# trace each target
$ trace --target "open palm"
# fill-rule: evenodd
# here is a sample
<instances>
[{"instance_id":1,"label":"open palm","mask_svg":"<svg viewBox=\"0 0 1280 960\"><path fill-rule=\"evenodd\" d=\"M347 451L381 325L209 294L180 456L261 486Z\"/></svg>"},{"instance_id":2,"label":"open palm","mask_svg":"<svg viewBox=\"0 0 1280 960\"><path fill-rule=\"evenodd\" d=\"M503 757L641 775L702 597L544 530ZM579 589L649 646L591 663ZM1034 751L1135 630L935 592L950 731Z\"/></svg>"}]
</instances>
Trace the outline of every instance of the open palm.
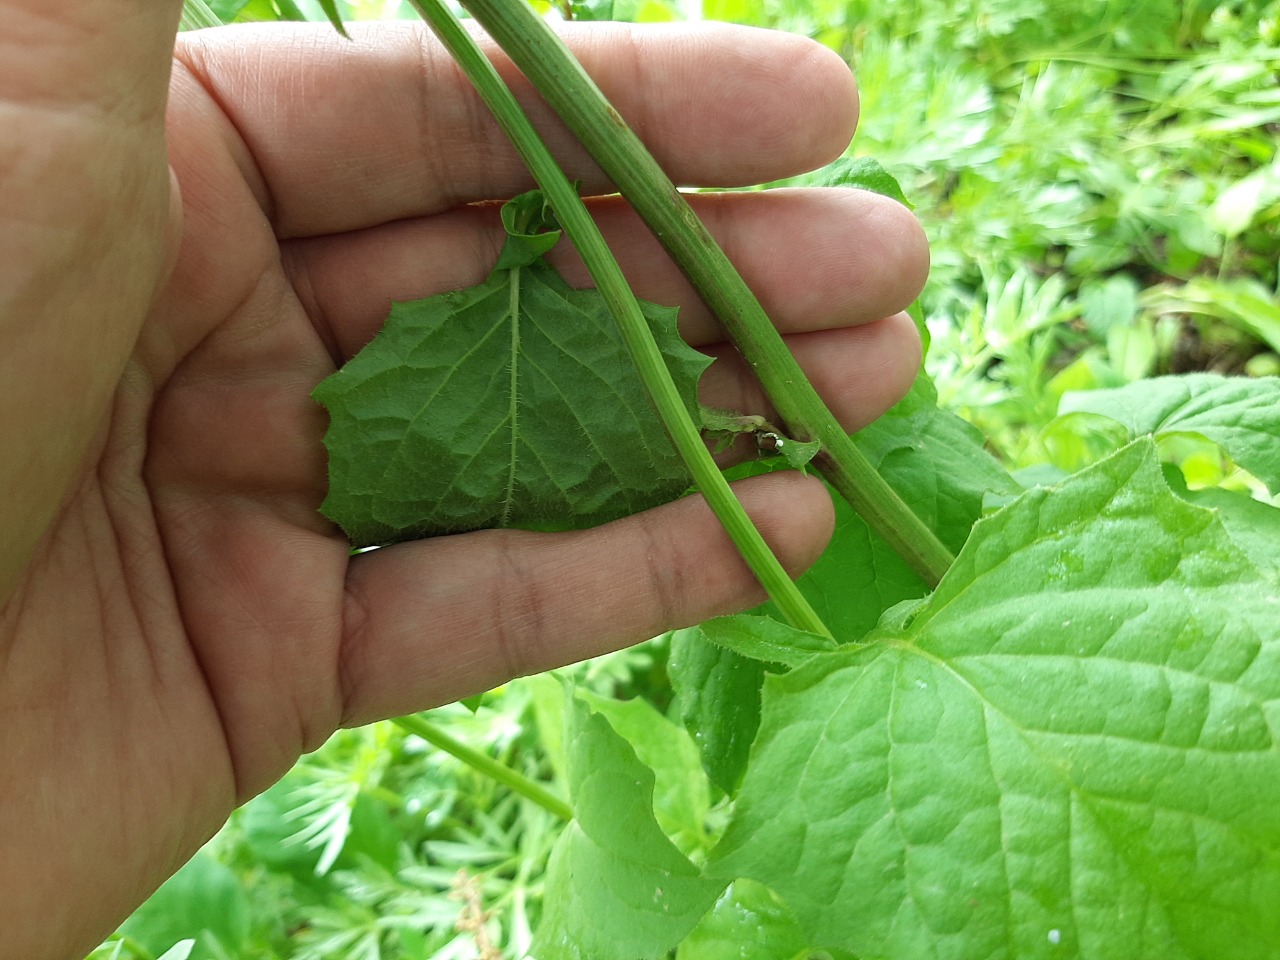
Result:
<instances>
[{"instance_id":1,"label":"open palm","mask_svg":"<svg viewBox=\"0 0 1280 960\"><path fill-rule=\"evenodd\" d=\"M56 213L76 230L72 256L54 243L20 245L33 264L5 268L0 333L20 338L1 368L18 385L17 418L2 436L11 539L0 572L0 770L0 914L0 957L72 956L91 945L216 830L234 806L262 790L338 727L423 708L755 602L759 591L704 505L695 497L593 530L562 534L490 531L398 546L351 559L341 534L316 512L325 490L324 415L309 390L372 337L392 300L426 296L482 280L503 240L493 201L530 187L529 179L451 63L421 31L391 24L359 31L353 44L324 28L275 26L196 33L178 47L163 138L164 22L123 53L31 14L29 30L61 45L59 98L73 99L75 71L117 79L109 109L17 112L25 134L79 157L89 183L54 164L0 163L0 187L20 228ZM732 186L788 175L826 162L848 143L857 104L844 64L804 40L724 26L655 31L609 28L572 32L575 49L679 182ZM927 262L917 226L899 206L858 192L786 192L697 197L699 210L744 272L843 421L856 428L882 411L907 387L919 357L913 329L898 312L918 291ZM763 409L763 402L674 268L621 204L597 201L598 219L641 296L682 306L681 328L691 343L721 357L703 386L710 403ZM810 563L830 530L830 505L816 481L777 475L740 486L740 495L788 566ZM589 193L608 190L600 174L532 103L565 165ZM34 332L19 308L45 311L52 333ZM586 278L568 252L556 256L572 283ZM0 49L0 82L21 70ZM17 99L25 87L7 81L0 98ZM178 187L170 197L165 148Z\"/></svg>"}]
</instances>

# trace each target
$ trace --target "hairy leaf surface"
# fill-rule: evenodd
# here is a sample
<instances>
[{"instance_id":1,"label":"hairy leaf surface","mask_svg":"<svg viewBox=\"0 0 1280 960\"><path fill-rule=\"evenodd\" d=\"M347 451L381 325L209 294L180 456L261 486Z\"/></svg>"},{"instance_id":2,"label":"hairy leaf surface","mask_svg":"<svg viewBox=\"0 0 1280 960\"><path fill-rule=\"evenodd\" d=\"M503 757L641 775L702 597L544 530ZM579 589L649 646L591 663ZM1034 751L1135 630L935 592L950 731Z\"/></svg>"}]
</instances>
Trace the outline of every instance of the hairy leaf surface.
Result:
<instances>
[{"instance_id":1,"label":"hairy leaf surface","mask_svg":"<svg viewBox=\"0 0 1280 960\"><path fill-rule=\"evenodd\" d=\"M321 512L341 526L356 547L489 527L561 528L590 526L670 501L691 482L646 396L613 321L597 290L573 290L538 256L547 246L526 235L512 234L494 273L480 286L393 307L386 326L368 346L313 391L332 418L325 442L329 452L330 488ZM675 310L642 304L692 414L696 411L696 381L710 360L683 344L675 329Z\"/></svg>"},{"instance_id":2,"label":"hairy leaf surface","mask_svg":"<svg viewBox=\"0 0 1280 960\"><path fill-rule=\"evenodd\" d=\"M731 825L712 862L723 877L750 876L778 891L816 942L839 943L866 957L986 960L1072 956L1121 960L1137 957L1264 959L1280 953L1280 807L1274 800L1280 777L1280 583L1236 546L1214 514L1171 495L1149 441L1140 441L1054 488L1031 490L979 525L934 597L913 609L896 610L861 648L826 654L766 683L762 723Z\"/></svg>"}]
</instances>

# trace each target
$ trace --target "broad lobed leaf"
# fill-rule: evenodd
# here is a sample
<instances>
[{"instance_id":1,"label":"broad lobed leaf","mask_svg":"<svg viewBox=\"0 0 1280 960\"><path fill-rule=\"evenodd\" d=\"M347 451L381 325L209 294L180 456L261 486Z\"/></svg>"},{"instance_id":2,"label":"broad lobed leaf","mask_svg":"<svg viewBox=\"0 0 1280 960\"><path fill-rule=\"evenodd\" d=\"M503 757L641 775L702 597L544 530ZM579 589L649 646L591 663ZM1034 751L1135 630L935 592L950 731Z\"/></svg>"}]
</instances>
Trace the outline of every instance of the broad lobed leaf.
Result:
<instances>
[{"instance_id":1,"label":"broad lobed leaf","mask_svg":"<svg viewBox=\"0 0 1280 960\"><path fill-rule=\"evenodd\" d=\"M654 774L653 812L656 820L666 836L686 855L702 850L708 845L706 817L710 806L708 783L701 774L698 750L687 732L657 711L653 705L641 698L617 700L600 696L585 690L578 690L576 696L607 719L614 732L626 741L635 752L636 758Z\"/></svg>"},{"instance_id":2,"label":"broad lobed leaf","mask_svg":"<svg viewBox=\"0 0 1280 960\"><path fill-rule=\"evenodd\" d=\"M955 960L1052 957L1271 958L1280 951L1280 807L1274 800L1280 777L1280 583L1236 545L1214 514L1176 499L1164 484L1150 440L1136 443L1055 488L1031 490L980 525L932 599L889 618L862 648L824 655L766 683L762 725L729 829L712 863L725 879L746 876L769 884L794 912L812 941L884 958L948 957Z\"/></svg>"},{"instance_id":3,"label":"broad lobed leaf","mask_svg":"<svg viewBox=\"0 0 1280 960\"><path fill-rule=\"evenodd\" d=\"M936 406L936 390L922 372L909 394L890 412L855 436L855 442L895 489L954 551L962 546L990 493L1008 498L1022 490L984 448L982 436L972 426ZM745 647L706 650L697 628L678 633L669 670L677 696L677 715L696 736L709 777L731 796L738 786L759 721L760 685L766 674L761 646L744 658ZM883 539L876 536L846 501L836 497L836 531L824 555L799 581L804 593L840 641L856 641L874 627L885 611L902 602L926 596L927 586ZM803 652L774 655L775 663L794 663L808 655ZM796 643L794 634L774 643Z\"/></svg>"}]
</instances>

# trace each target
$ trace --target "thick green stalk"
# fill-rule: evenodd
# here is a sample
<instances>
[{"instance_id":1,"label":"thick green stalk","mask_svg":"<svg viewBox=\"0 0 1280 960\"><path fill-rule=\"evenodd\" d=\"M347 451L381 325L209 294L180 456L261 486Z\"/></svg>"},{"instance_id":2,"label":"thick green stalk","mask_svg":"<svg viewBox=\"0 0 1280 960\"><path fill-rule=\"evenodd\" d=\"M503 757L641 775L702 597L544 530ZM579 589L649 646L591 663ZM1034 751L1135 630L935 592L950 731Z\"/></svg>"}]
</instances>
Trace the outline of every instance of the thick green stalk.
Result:
<instances>
[{"instance_id":1,"label":"thick green stalk","mask_svg":"<svg viewBox=\"0 0 1280 960\"><path fill-rule=\"evenodd\" d=\"M515 793L528 799L554 815L566 821L573 819L573 811L565 801L550 792L541 785L507 766L457 740L419 715L414 714L392 719L392 723L460 760L477 771L508 787Z\"/></svg>"},{"instance_id":2,"label":"thick green stalk","mask_svg":"<svg viewBox=\"0 0 1280 960\"><path fill-rule=\"evenodd\" d=\"M860 514L930 585L936 585L955 558L869 464L810 384L756 298L690 207L637 137L550 28L523 0L460 0L465 7L505 51L551 105L652 230L723 325L737 348L754 370L791 435L801 441L817 439L822 446L814 466Z\"/></svg>"},{"instance_id":3,"label":"thick green stalk","mask_svg":"<svg viewBox=\"0 0 1280 960\"><path fill-rule=\"evenodd\" d=\"M529 168L568 237L572 241L619 326L624 341L671 440L693 476L695 484L774 603L793 626L827 637L830 633L783 568L745 512L715 464L687 410L651 332L622 273L575 188L554 161L491 63L440 0L410 0L476 87Z\"/></svg>"}]
</instances>

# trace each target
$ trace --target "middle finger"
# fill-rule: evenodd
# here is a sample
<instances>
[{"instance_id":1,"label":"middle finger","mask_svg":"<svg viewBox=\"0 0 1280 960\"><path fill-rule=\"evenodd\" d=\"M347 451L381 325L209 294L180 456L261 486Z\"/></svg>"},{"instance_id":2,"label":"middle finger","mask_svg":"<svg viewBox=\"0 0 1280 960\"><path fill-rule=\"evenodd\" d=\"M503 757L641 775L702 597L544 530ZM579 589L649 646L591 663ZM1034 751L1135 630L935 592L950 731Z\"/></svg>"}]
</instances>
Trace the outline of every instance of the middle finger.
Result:
<instances>
[{"instance_id":1,"label":"middle finger","mask_svg":"<svg viewBox=\"0 0 1280 960\"><path fill-rule=\"evenodd\" d=\"M691 196L687 198L755 292L780 332L801 333L869 323L901 311L918 295L928 271L928 252L923 232L912 215L898 203L865 191L844 189L794 190ZM436 216L404 221L341 235L293 241L284 246L285 262L303 304L339 362L349 358L373 337L386 319L391 303L423 298L477 284L488 275L505 238L494 205L464 207ZM681 334L695 347L723 340L719 325L638 218L616 197L591 201L598 224L638 297L680 309ZM588 286L591 282L575 252L563 240L548 258L574 287Z\"/></svg>"}]
</instances>

